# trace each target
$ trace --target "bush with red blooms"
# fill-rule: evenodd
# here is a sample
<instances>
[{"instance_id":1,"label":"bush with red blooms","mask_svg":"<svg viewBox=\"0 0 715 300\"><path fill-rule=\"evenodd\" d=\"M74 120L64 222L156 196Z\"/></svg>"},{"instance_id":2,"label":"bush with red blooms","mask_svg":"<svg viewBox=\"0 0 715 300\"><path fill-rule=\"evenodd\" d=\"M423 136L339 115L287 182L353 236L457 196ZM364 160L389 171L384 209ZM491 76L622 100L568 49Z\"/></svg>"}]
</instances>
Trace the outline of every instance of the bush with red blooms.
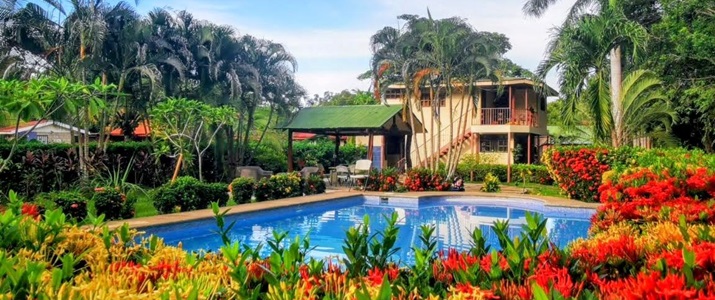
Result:
<instances>
[{"instance_id":1,"label":"bush with red blooms","mask_svg":"<svg viewBox=\"0 0 715 300\"><path fill-rule=\"evenodd\" d=\"M598 189L601 183L602 174L610 169L608 162L608 158L609 150L601 148L553 148L546 151L543 157L543 161L547 166L553 178L560 188L564 190L570 198L590 202L596 202L598 199Z\"/></svg>"},{"instance_id":2,"label":"bush with red blooms","mask_svg":"<svg viewBox=\"0 0 715 300\"><path fill-rule=\"evenodd\" d=\"M686 170L681 174L674 174L668 170L656 171L649 168L636 168L626 172L614 179L608 178L599 189L602 205L592 219L592 228L597 229L603 229L620 222L657 222L662 221L679 222L681 217L690 224L702 223L709 224L715 224L715 208L713 204L715 193L715 171L702 168Z\"/></svg>"},{"instance_id":3,"label":"bush with red blooms","mask_svg":"<svg viewBox=\"0 0 715 300\"><path fill-rule=\"evenodd\" d=\"M398 173L397 169L393 168L385 168L381 170L372 170L370 173L365 190L368 191L393 192L398 190L398 183L399 185L398 177ZM364 181L359 180L357 185L362 185Z\"/></svg>"},{"instance_id":4,"label":"bush with red blooms","mask_svg":"<svg viewBox=\"0 0 715 300\"><path fill-rule=\"evenodd\" d=\"M432 172L431 170L422 168L413 168L407 172L404 182L405 187L410 191L446 191L450 189L451 183L445 181L447 177L439 172Z\"/></svg>"}]
</instances>

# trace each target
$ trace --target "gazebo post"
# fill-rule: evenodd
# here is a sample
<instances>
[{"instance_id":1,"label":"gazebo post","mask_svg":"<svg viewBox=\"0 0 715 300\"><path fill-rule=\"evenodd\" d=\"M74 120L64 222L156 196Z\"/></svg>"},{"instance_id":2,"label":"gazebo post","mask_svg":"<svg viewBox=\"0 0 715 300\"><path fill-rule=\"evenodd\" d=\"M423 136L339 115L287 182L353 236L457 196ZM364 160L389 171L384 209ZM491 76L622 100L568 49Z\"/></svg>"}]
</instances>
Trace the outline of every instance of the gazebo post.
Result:
<instances>
[{"instance_id":1,"label":"gazebo post","mask_svg":"<svg viewBox=\"0 0 715 300\"><path fill-rule=\"evenodd\" d=\"M368 134L368 154L367 152L368 157L366 157L370 160L374 159L373 158L373 135L372 131L369 131Z\"/></svg>"},{"instance_id":2,"label":"gazebo post","mask_svg":"<svg viewBox=\"0 0 715 300\"><path fill-rule=\"evenodd\" d=\"M405 171L411 169L412 167L411 151L412 141L412 135L411 133L407 135L406 134L405 149Z\"/></svg>"},{"instance_id":3,"label":"gazebo post","mask_svg":"<svg viewBox=\"0 0 715 300\"><path fill-rule=\"evenodd\" d=\"M289 129L288 132L288 147L287 151L288 165L288 172L293 172L293 141L292 137L293 131Z\"/></svg>"},{"instance_id":4,"label":"gazebo post","mask_svg":"<svg viewBox=\"0 0 715 300\"><path fill-rule=\"evenodd\" d=\"M341 137L336 130L335 140L334 159L333 166L336 167L338 166L339 160L339 149L340 145Z\"/></svg>"},{"instance_id":5,"label":"gazebo post","mask_svg":"<svg viewBox=\"0 0 715 300\"><path fill-rule=\"evenodd\" d=\"M513 133L509 132L507 138L507 146L508 150L507 159L507 183L511 183L512 167L511 163L512 159L512 143L513 139L512 137Z\"/></svg>"}]
</instances>

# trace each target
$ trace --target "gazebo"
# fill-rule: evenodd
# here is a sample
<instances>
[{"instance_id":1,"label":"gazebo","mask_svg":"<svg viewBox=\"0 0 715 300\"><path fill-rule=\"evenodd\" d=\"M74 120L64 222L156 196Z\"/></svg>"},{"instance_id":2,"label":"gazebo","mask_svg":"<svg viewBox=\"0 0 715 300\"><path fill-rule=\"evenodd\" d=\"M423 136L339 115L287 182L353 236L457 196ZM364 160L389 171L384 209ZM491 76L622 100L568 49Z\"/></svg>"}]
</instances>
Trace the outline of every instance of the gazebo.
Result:
<instances>
[{"instance_id":1,"label":"gazebo","mask_svg":"<svg viewBox=\"0 0 715 300\"><path fill-rule=\"evenodd\" d=\"M408 120L403 119L402 105L356 105L354 106L327 106L303 108L286 124L277 128L288 130L288 170L293 172L293 133L310 133L331 136L335 136L335 143L334 165L338 165L339 142L341 137L348 136L368 136L368 159L373 160L374 136L382 136L382 145L388 147L399 148L400 157L406 161L406 165L410 167L410 153L412 130ZM419 122L416 127L420 132L425 128ZM382 152L382 161L385 161L385 151Z\"/></svg>"}]
</instances>

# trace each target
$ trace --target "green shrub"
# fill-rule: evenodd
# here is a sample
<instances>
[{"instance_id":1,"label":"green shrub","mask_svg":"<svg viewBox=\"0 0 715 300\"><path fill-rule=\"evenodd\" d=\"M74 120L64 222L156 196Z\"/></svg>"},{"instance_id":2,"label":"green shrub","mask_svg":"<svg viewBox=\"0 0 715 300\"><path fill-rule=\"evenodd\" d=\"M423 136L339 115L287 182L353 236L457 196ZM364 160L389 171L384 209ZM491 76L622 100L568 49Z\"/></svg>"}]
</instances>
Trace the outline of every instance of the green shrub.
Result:
<instances>
[{"instance_id":1,"label":"green shrub","mask_svg":"<svg viewBox=\"0 0 715 300\"><path fill-rule=\"evenodd\" d=\"M542 165L516 164L512 166L512 171L513 181L520 182L524 182L526 176L526 183L536 183L544 185L552 185L554 181L552 179L547 167Z\"/></svg>"},{"instance_id":2,"label":"green shrub","mask_svg":"<svg viewBox=\"0 0 715 300\"><path fill-rule=\"evenodd\" d=\"M179 211L188 211L208 208L209 204L214 201L219 202L219 205L225 205L228 200L228 189L226 184L220 183L201 183L198 179L188 176L178 177L174 184L168 183L156 189L153 194L154 205L159 212L163 213L167 213Z\"/></svg>"},{"instance_id":3,"label":"green shrub","mask_svg":"<svg viewBox=\"0 0 715 300\"><path fill-rule=\"evenodd\" d=\"M253 178L239 177L231 181L230 187L231 193L233 198L235 202L239 204L246 203L250 202L256 183Z\"/></svg>"},{"instance_id":4,"label":"green shrub","mask_svg":"<svg viewBox=\"0 0 715 300\"><path fill-rule=\"evenodd\" d=\"M202 209L210 207L211 202L218 202L219 206L224 206L228 203L229 197L228 189L228 185L224 183L203 183L199 185L197 190L199 201L198 199L197 209Z\"/></svg>"},{"instance_id":5,"label":"green shrub","mask_svg":"<svg viewBox=\"0 0 715 300\"><path fill-rule=\"evenodd\" d=\"M55 209L57 208L61 209L64 214L77 221L81 221L85 219L87 215L87 205L88 201L87 198L80 193L75 191L61 191L59 192L54 192L38 194L35 198L35 202L45 210Z\"/></svg>"},{"instance_id":6,"label":"green shrub","mask_svg":"<svg viewBox=\"0 0 715 300\"><path fill-rule=\"evenodd\" d=\"M135 212L134 209L134 205L137 199L131 198L127 198L127 196L112 188L107 188L103 190L95 192L92 198L97 216L98 215L104 215L107 220L128 219L134 217Z\"/></svg>"},{"instance_id":7,"label":"green shrub","mask_svg":"<svg viewBox=\"0 0 715 300\"><path fill-rule=\"evenodd\" d=\"M498 192L501 190L500 185L500 181L498 177L490 173L487 173L483 184L480 190L483 192L490 192L488 193Z\"/></svg>"},{"instance_id":8,"label":"green shrub","mask_svg":"<svg viewBox=\"0 0 715 300\"><path fill-rule=\"evenodd\" d=\"M320 194L325 192L326 188L325 182L324 182L322 177L314 175L311 175L310 177L306 179L304 184L303 193L306 195Z\"/></svg>"},{"instance_id":9,"label":"green shrub","mask_svg":"<svg viewBox=\"0 0 715 300\"><path fill-rule=\"evenodd\" d=\"M270 178L262 178L256 183L254 193L257 202L261 201L272 200L273 190L274 190L273 186L273 182L268 179Z\"/></svg>"}]
</instances>

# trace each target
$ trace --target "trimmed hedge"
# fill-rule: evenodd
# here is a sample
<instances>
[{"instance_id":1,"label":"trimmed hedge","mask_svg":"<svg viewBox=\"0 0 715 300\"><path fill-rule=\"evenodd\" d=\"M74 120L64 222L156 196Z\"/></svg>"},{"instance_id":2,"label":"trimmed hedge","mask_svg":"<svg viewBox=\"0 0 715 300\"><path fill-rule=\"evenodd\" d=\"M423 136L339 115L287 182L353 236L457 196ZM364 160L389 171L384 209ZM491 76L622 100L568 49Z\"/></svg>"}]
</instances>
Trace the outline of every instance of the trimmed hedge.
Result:
<instances>
[{"instance_id":1,"label":"trimmed hedge","mask_svg":"<svg viewBox=\"0 0 715 300\"><path fill-rule=\"evenodd\" d=\"M161 213L166 213L195 210L208 208L211 202L217 202L223 207L228 201L228 185L221 183L204 183L193 177L185 176L177 178L176 182L172 183L168 183L154 190L152 197L155 208Z\"/></svg>"},{"instance_id":2,"label":"trimmed hedge","mask_svg":"<svg viewBox=\"0 0 715 300\"><path fill-rule=\"evenodd\" d=\"M249 203L251 200L256 182L253 178L239 177L234 179L229 186L230 191L234 201L238 204Z\"/></svg>"},{"instance_id":3,"label":"trimmed hedge","mask_svg":"<svg viewBox=\"0 0 715 300\"><path fill-rule=\"evenodd\" d=\"M467 180L478 182L484 182L487 174L491 173L493 175L501 182L507 182L507 165L481 164L475 165L459 164L457 170L457 175ZM517 182L523 182L524 179L522 175L529 176L527 181L531 183L537 183L546 185L550 185L554 182L547 167L543 165L515 164L512 167L512 181Z\"/></svg>"}]
</instances>

